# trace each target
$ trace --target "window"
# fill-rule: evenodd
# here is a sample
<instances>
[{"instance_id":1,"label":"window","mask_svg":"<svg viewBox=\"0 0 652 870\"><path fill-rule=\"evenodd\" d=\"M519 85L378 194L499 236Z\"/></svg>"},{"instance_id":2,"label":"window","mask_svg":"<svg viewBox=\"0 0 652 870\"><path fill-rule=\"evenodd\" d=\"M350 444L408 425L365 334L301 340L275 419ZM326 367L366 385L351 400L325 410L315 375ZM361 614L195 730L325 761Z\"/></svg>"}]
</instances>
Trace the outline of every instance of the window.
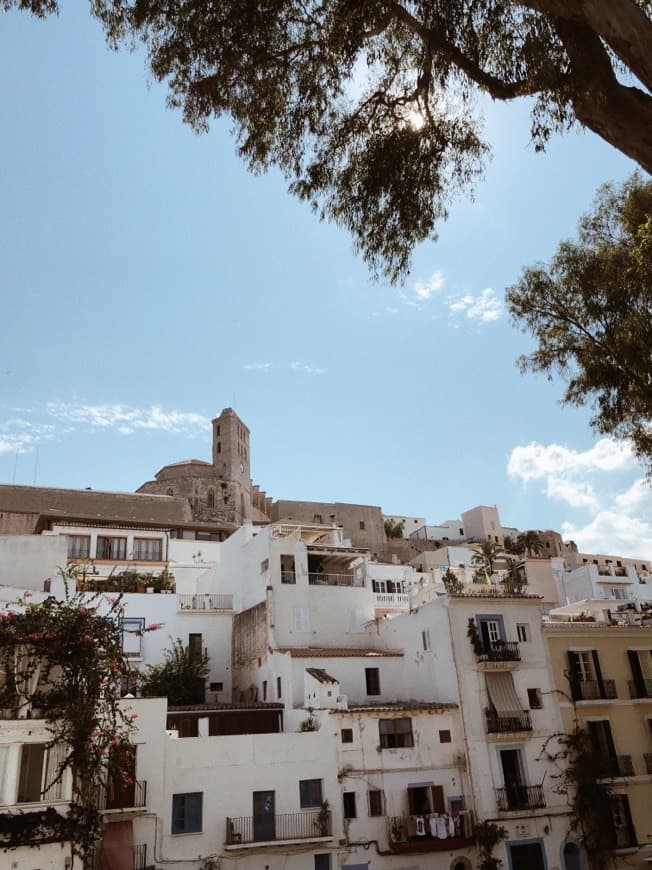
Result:
<instances>
[{"instance_id":1,"label":"window","mask_svg":"<svg viewBox=\"0 0 652 870\"><path fill-rule=\"evenodd\" d=\"M122 561L126 560L127 537L112 537L98 536L97 541L96 554L96 558L100 560Z\"/></svg>"},{"instance_id":2,"label":"window","mask_svg":"<svg viewBox=\"0 0 652 870\"><path fill-rule=\"evenodd\" d=\"M451 730L439 730L439 743L451 743Z\"/></svg>"},{"instance_id":3,"label":"window","mask_svg":"<svg viewBox=\"0 0 652 870\"><path fill-rule=\"evenodd\" d=\"M221 682L211 682L209 685L209 690L213 692L219 692L223 691L223 683Z\"/></svg>"},{"instance_id":4,"label":"window","mask_svg":"<svg viewBox=\"0 0 652 870\"><path fill-rule=\"evenodd\" d=\"M265 679L262 683L262 699L263 701L267 701L267 685L268 685L266 680Z\"/></svg>"},{"instance_id":5,"label":"window","mask_svg":"<svg viewBox=\"0 0 652 870\"><path fill-rule=\"evenodd\" d=\"M162 561L162 541L160 538L156 539L134 538L133 558L137 561Z\"/></svg>"},{"instance_id":6,"label":"window","mask_svg":"<svg viewBox=\"0 0 652 870\"><path fill-rule=\"evenodd\" d=\"M219 455L221 452L221 442L218 441L217 444L216 449L216 451Z\"/></svg>"},{"instance_id":7,"label":"window","mask_svg":"<svg viewBox=\"0 0 652 870\"><path fill-rule=\"evenodd\" d=\"M90 556L90 536L84 535L68 535L67 556L70 559L88 559Z\"/></svg>"},{"instance_id":8,"label":"window","mask_svg":"<svg viewBox=\"0 0 652 870\"><path fill-rule=\"evenodd\" d=\"M174 494L173 489L169 487L168 487L166 491L166 495L171 496L175 495Z\"/></svg>"},{"instance_id":9,"label":"window","mask_svg":"<svg viewBox=\"0 0 652 870\"><path fill-rule=\"evenodd\" d=\"M365 523L364 521L360 521L359 524L359 529L360 531L364 531L365 529Z\"/></svg>"},{"instance_id":10,"label":"window","mask_svg":"<svg viewBox=\"0 0 652 870\"><path fill-rule=\"evenodd\" d=\"M368 791L368 800L369 816L373 817L384 816L384 809L383 792L380 790L373 789Z\"/></svg>"},{"instance_id":11,"label":"window","mask_svg":"<svg viewBox=\"0 0 652 870\"><path fill-rule=\"evenodd\" d=\"M314 514L313 518L313 522L318 524L322 524L322 515L318 514Z\"/></svg>"},{"instance_id":12,"label":"window","mask_svg":"<svg viewBox=\"0 0 652 870\"><path fill-rule=\"evenodd\" d=\"M44 744L26 744L22 746L17 803L39 802L42 798L42 789L43 771L46 752Z\"/></svg>"},{"instance_id":13,"label":"window","mask_svg":"<svg viewBox=\"0 0 652 870\"><path fill-rule=\"evenodd\" d=\"M353 743L353 729L349 728L342 728L341 731L341 743Z\"/></svg>"},{"instance_id":14,"label":"window","mask_svg":"<svg viewBox=\"0 0 652 870\"><path fill-rule=\"evenodd\" d=\"M345 819L352 819L357 817L356 808L356 796L355 792L343 792L343 814Z\"/></svg>"},{"instance_id":15,"label":"window","mask_svg":"<svg viewBox=\"0 0 652 870\"><path fill-rule=\"evenodd\" d=\"M188 638L188 649L191 654L198 657L202 655L202 651L203 639L201 633L189 633Z\"/></svg>"},{"instance_id":16,"label":"window","mask_svg":"<svg viewBox=\"0 0 652 870\"><path fill-rule=\"evenodd\" d=\"M331 870L330 853L322 853L320 854L314 854L314 870Z\"/></svg>"},{"instance_id":17,"label":"window","mask_svg":"<svg viewBox=\"0 0 652 870\"><path fill-rule=\"evenodd\" d=\"M282 679L279 675L276 680L277 699L280 700L282 697Z\"/></svg>"},{"instance_id":18,"label":"window","mask_svg":"<svg viewBox=\"0 0 652 870\"><path fill-rule=\"evenodd\" d=\"M202 831L202 813L203 793L197 791L196 793L174 794L172 798L172 817L171 834L177 834L197 833Z\"/></svg>"},{"instance_id":19,"label":"window","mask_svg":"<svg viewBox=\"0 0 652 870\"><path fill-rule=\"evenodd\" d=\"M145 627L145 618L123 618L121 620L123 653L129 658L140 658L142 653L141 645L142 643L142 632Z\"/></svg>"},{"instance_id":20,"label":"window","mask_svg":"<svg viewBox=\"0 0 652 870\"><path fill-rule=\"evenodd\" d=\"M431 646L430 636L430 632L428 630L424 630L421 634L422 634L422 642L423 650L426 651L430 650Z\"/></svg>"},{"instance_id":21,"label":"window","mask_svg":"<svg viewBox=\"0 0 652 870\"><path fill-rule=\"evenodd\" d=\"M213 489L209 489L207 496L207 506L210 510L215 507L215 494Z\"/></svg>"},{"instance_id":22,"label":"window","mask_svg":"<svg viewBox=\"0 0 652 870\"><path fill-rule=\"evenodd\" d=\"M299 782L300 804L300 809L316 808L321 806L323 800L322 795L322 781L319 779L312 779L310 780L303 780Z\"/></svg>"},{"instance_id":23,"label":"window","mask_svg":"<svg viewBox=\"0 0 652 870\"><path fill-rule=\"evenodd\" d=\"M367 695L380 695L380 685L379 668L365 668L366 692Z\"/></svg>"},{"instance_id":24,"label":"window","mask_svg":"<svg viewBox=\"0 0 652 870\"><path fill-rule=\"evenodd\" d=\"M399 718L395 719L379 719L379 735L381 748L392 748L413 747L412 723L410 718Z\"/></svg>"},{"instance_id":25,"label":"window","mask_svg":"<svg viewBox=\"0 0 652 870\"><path fill-rule=\"evenodd\" d=\"M295 559L294 555L288 554L281 554L280 558L281 576L281 582L285 584L296 584Z\"/></svg>"},{"instance_id":26,"label":"window","mask_svg":"<svg viewBox=\"0 0 652 870\"><path fill-rule=\"evenodd\" d=\"M528 688L527 691L528 697L528 701L530 709L541 709L543 706L541 689L537 688Z\"/></svg>"},{"instance_id":27,"label":"window","mask_svg":"<svg viewBox=\"0 0 652 870\"><path fill-rule=\"evenodd\" d=\"M530 638L530 629L529 624L517 624L517 640L520 642L529 642Z\"/></svg>"}]
</instances>

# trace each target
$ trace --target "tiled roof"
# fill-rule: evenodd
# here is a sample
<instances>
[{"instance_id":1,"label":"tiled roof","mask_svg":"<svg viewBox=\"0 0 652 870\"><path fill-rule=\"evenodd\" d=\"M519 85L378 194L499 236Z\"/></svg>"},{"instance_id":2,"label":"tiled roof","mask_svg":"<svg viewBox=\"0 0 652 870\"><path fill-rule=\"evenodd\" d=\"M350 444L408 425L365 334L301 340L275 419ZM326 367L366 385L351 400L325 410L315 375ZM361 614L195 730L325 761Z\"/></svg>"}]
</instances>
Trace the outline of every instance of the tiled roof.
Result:
<instances>
[{"instance_id":1,"label":"tiled roof","mask_svg":"<svg viewBox=\"0 0 652 870\"><path fill-rule=\"evenodd\" d=\"M382 704L360 705L349 706L347 710L336 710L337 713L383 712L402 711L414 711L443 712L458 709L458 704L451 702L450 703L442 702L401 701Z\"/></svg>"},{"instance_id":2,"label":"tiled roof","mask_svg":"<svg viewBox=\"0 0 652 870\"><path fill-rule=\"evenodd\" d=\"M172 706L168 708L168 714L177 714L189 712L234 711L246 711L262 709L273 710L283 710L285 706L281 703L271 702L252 702L239 704L231 703L208 703L192 705Z\"/></svg>"},{"instance_id":3,"label":"tiled roof","mask_svg":"<svg viewBox=\"0 0 652 870\"><path fill-rule=\"evenodd\" d=\"M308 673L321 683L328 684L338 683L340 681L335 678L329 675L324 669L314 668L305 668L306 672Z\"/></svg>"},{"instance_id":4,"label":"tiled roof","mask_svg":"<svg viewBox=\"0 0 652 870\"><path fill-rule=\"evenodd\" d=\"M321 647L317 648L311 647L293 647L291 648L282 648L278 650L279 652L288 653L294 658L331 658L354 657L402 657L404 653L400 650L381 650L369 648L329 648Z\"/></svg>"},{"instance_id":5,"label":"tiled roof","mask_svg":"<svg viewBox=\"0 0 652 870\"><path fill-rule=\"evenodd\" d=\"M144 524L166 528L184 525L191 522L190 506L185 499L161 495L90 490L83 490L16 485L0 485L0 511L15 513L29 513L53 519L78 520L87 522Z\"/></svg>"}]
</instances>

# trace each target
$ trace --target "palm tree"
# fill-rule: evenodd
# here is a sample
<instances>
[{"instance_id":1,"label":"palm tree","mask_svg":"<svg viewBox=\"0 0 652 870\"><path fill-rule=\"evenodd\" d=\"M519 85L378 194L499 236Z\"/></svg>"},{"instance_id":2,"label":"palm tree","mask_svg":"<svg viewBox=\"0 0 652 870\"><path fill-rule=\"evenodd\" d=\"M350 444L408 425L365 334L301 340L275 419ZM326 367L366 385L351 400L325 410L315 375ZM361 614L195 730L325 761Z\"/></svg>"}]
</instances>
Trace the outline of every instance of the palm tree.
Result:
<instances>
[{"instance_id":1,"label":"palm tree","mask_svg":"<svg viewBox=\"0 0 652 870\"><path fill-rule=\"evenodd\" d=\"M504 549L506 553L513 555L522 555L525 551L525 547L521 540L522 536L520 534L517 538L513 538L510 536L505 536L504 541Z\"/></svg>"},{"instance_id":2,"label":"palm tree","mask_svg":"<svg viewBox=\"0 0 652 870\"><path fill-rule=\"evenodd\" d=\"M473 545L474 553L472 560L473 564L480 570L484 570L489 578L494 572L494 563L502 550L499 544L489 539Z\"/></svg>"},{"instance_id":3,"label":"palm tree","mask_svg":"<svg viewBox=\"0 0 652 870\"><path fill-rule=\"evenodd\" d=\"M529 556L538 556L544 551L544 545L538 533L532 529L518 535L517 543L521 548L521 552L525 552Z\"/></svg>"}]
</instances>

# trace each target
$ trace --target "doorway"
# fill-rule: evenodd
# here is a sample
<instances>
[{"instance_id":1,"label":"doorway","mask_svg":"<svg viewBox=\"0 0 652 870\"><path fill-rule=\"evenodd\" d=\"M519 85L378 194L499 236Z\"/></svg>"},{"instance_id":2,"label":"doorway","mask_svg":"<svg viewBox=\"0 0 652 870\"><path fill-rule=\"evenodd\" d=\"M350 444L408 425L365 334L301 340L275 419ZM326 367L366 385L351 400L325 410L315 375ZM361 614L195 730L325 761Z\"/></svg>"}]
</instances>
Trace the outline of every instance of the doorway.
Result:
<instances>
[{"instance_id":1,"label":"doorway","mask_svg":"<svg viewBox=\"0 0 652 870\"><path fill-rule=\"evenodd\" d=\"M275 840L275 791L262 791L253 793L253 838L255 842L266 841L271 841Z\"/></svg>"}]
</instances>

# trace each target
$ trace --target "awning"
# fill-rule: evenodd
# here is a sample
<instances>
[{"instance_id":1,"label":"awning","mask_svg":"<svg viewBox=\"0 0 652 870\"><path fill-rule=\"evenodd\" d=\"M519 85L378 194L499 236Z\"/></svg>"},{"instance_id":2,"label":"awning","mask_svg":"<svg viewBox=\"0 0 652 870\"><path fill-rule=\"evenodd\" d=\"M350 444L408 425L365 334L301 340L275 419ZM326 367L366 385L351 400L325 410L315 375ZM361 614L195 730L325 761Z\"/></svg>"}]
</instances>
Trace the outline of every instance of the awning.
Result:
<instances>
[{"instance_id":1,"label":"awning","mask_svg":"<svg viewBox=\"0 0 652 870\"><path fill-rule=\"evenodd\" d=\"M522 715L522 708L514 686L512 674L508 672L485 673L488 694L491 702L499 717L512 717Z\"/></svg>"}]
</instances>

